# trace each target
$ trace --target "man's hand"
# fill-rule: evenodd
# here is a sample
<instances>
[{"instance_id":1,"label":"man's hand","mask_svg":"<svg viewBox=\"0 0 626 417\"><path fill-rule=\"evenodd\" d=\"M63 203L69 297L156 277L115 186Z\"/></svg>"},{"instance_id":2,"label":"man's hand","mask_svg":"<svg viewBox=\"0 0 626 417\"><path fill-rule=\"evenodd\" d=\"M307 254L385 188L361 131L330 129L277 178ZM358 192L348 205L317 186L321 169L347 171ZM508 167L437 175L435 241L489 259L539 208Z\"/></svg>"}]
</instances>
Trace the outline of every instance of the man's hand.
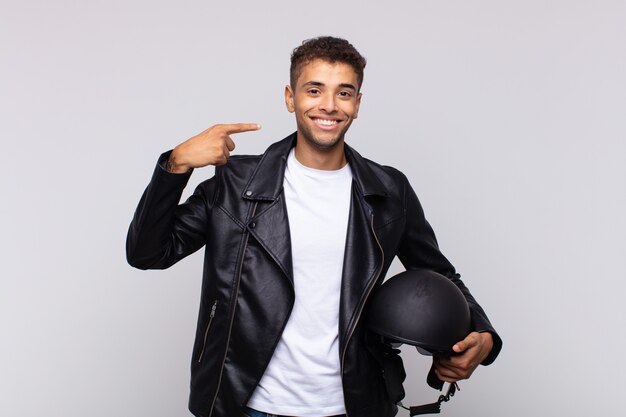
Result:
<instances>
[{"instance_id":1,"label":"man's hand","mask_svg":"<svg viewBox=\"0 0 626 417\"><path fill-rule=\"evenodd\" d=\"M243 132L259 130L262 127L258 124L248 124L240 123L238 124L217 124L197 135L180 144L174 148L167 163L167 171L175 173L183 173L188 171L193 168L203 167L209 165L222 165L226 163L231 153L235 148L235 144L230 135Z\"/></svg>"},{"instance_id":2,"label":"man's hand","mask_svg":"<svg viewBox=\"0 0 626 417\"><path fill-rule=\"evenodd\" d=\"M463 379L469 378L473 372L478 366L489 354L493 346L493 338L490 332L486 332L480 333L476 332L472 332L463 340L454 345L453 350L458 354L450 356L434 356L433 361L437 377L442 381L451 383Z\"/></svg>"}]
</instances>

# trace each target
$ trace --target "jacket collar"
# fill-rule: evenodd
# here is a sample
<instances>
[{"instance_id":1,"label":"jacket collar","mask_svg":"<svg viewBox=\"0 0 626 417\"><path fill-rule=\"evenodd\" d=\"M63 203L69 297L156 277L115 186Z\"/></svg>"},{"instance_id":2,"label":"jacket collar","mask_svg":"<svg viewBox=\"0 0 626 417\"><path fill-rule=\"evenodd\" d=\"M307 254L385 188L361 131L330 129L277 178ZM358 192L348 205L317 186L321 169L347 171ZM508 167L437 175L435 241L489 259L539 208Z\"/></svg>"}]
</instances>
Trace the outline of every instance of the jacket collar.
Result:
<instances>
[{"instance_id":1,"label":"jacket collar","mask_svg":"<svg viewBox=\"0 0 626 417\"><path fill-rule=\"evenodd\" d=\"M295 132L284 139L271 145L262 156L243 192L242 197L246 199L263 200L276 200L282 191L286 163L289 152L296 144L297 133ZM384 197L388 195L387 190L369 166L366 159L348 145L344 143L346 156L358 189L363 196L380 196Z\"/></svg>"}]
</instances>

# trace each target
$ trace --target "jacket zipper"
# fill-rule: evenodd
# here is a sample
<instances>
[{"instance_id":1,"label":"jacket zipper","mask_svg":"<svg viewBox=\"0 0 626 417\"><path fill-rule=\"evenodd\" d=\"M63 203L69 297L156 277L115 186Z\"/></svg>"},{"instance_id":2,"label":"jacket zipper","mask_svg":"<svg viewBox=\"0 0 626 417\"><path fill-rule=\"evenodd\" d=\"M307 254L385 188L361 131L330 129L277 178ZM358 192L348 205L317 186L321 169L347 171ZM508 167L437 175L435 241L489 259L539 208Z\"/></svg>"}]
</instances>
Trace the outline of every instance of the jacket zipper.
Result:
<instances>
[{"instance_id":1,"label":"jacket zipper","mask_svg":"<svg viewBox=\"0 0 626 417\"><path fill-rule=\"evenodd\" d=\"M357 315L348 333L348 336L342 352L341 359L341 364L340 369L342 379L345 361L345 357L348 345L356 327L356 325L359 321L365 303L363 302L360 307ZM374 225L374 214L370 211L371 220L370 224L372 233L379 248L382 257L381 262L378 269L375 274L375 279L373 280L374 284L378 279L383 267L384 261L384 252L379 240L375 232ZM375 285L370 285L366 293L365 301L368 298ZM347 409L346 411L346 417L348 417Z\"/></svg>"},{"instance_id":2,"label":"jacket zipper","mask_svg":"<svg viewBox=\"0 0 626 417\"><path fill-rule=\"evenodd\" d=\"M212 306L209 318L209 321L206 328L204 335L203 343L201 351L197 361L199 363L201 362L206 346L207 338L213 319L215 316L218 301L216 300L215 300Z\"/></svg>"},{"instance_id":3,"label":"jacket zipper","mask_svg":"<svg viewBox=\"0 0 626 417\"><path fill-rule=\"evenodd\" d=\"M244 238L244 243L238 266L234 296L233 306L230 318L229 325L226 348L225 349L224 356L220 368L218 383L209 413L209 417L212 416L216 400L218 396L224 369L226 358L228 352L234 318L241 276L243 267L243 263L248 244L249 236L249 232L246 226L246 230ZM257 208L258 202L255 201L250 218L254 217Z\"/></svg>"}]
</instances>

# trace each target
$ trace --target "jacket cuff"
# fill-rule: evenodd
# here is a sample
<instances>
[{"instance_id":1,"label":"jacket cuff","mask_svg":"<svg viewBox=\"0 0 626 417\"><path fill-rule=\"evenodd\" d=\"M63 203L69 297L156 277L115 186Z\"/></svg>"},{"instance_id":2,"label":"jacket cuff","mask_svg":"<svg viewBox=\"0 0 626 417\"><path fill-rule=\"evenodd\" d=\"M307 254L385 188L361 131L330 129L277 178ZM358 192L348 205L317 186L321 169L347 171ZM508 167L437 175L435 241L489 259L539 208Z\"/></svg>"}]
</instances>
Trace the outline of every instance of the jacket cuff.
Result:
<instances>
[{"instance_id":1,"label":"jacket cuff","mask_svg":"<svg viewBox=\"0 0 626 417\"><path fill-rule=\"evenodd\" d=\"M492 335L493 341L493 346L490 352L486 358L481 362L481 365L488 365L494 362L500 352L502 348L502 340L498 334L494 331L487 331Z\"/></svg>"},{"instance_id":2,"label":"jacket cuff","mask_svg":"<svg viewBox=\"0 0 626 417\"><path fill-rule=\"evenodd\" d=\"M154 173L154 177L160 177L161 180L170 181L174 183L180 182L186 185L193 171L193 168L184 173L175 173L169 172L166 168L166 164L171 154L172 150L170 150L160 155Z\"/></svg>"}]
</instances>

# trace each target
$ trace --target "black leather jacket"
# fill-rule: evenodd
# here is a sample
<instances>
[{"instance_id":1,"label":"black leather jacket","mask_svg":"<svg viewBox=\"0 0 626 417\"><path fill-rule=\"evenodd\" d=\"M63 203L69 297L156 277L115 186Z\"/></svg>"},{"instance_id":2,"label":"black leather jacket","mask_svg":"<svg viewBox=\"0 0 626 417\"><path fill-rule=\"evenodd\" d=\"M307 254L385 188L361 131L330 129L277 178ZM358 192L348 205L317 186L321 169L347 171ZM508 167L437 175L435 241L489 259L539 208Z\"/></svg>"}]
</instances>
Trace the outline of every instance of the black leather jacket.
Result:
<instances>
[{"instance_id":1,"label":"black leather jacket","mask_svg":"<svg viewBox=\"0 0 626 417\"><path fill-rule=\"evenodd\" d=\"M216 168L215 176L199 185L192 196L184 204L178 205L181 194L191 174L170 174L161 167L169 154L163 155L139 204L129 230L127 242L127 260L133 266L143 269L165 269L205 245L201 302L191 367L191 391L189 407L194 416L238 417L265 370L282 333L294 302L294 292L289 227L283 192L283 176L288 152L296 143L295 133L270 147L262 156L233 156L226 165ZM496 344L486 363L493 361L499 350L499 339L484 312L461 281L452 266L439 250L433 231L425 219L420 203L404 175L395 169L371 162L346 145L345 150L354 177L339 308L339 335L341 374L348 417L383 417L395 415L396 408L388 399L380 366L366 347L363 313L372 292L382 281L394 257L398 256L406 268L431 268L449 277L465 294L470 305L474 330L493 332Z\"/></svg>"}]
</instances>

